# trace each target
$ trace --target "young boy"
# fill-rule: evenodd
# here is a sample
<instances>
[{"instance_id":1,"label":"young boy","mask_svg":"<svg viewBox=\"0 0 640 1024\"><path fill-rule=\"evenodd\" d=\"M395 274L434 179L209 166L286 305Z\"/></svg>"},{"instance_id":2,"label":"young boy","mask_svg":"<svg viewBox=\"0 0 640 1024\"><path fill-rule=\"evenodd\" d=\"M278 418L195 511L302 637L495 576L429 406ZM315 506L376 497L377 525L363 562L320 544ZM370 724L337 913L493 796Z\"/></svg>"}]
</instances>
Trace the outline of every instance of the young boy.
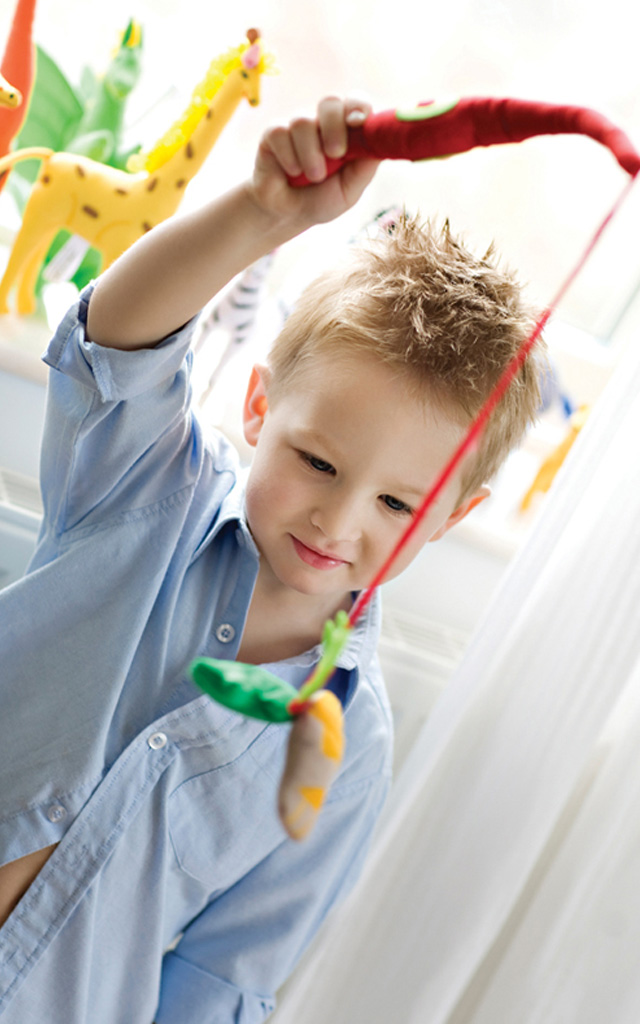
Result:
<instances>
[{"instance_id":1,"label":"young boy","mask_svg":"<svg viewBox=\"0 0 640 1024\"><path fill-rule=\"evenodd\" d=\"M0 1006L7 1024L46 1020L50 1024L254 1024L270 1014L277 990L329 911L356 879L389 784L392 722L374 654L380 609L374 601L359 622L331 684L345 707L346 757L313 833L304 844L289 840L278 821L275 802L289 730L242 717L201 696L185 673L198 655L261 663L299 687L317 660L321 626L367 584L531 324L515 285L485 260L476 260L444 232L438 237L410 222L310 288L288 321L266 365L254 368L244 407L244 431L256 454L246 481L225 438L205 435L189 409L189 347L197 312L236 272L313 224L336 217L355 203L376 171L375 161L356 161L325 181L324 156L344 153L348 127L368 113L362 104L328 98L313 119L300 119L264 135L252 179L196 213L166 222L148 234L85 292L58 330L45 358L52 369L41 466L45 514L38 548L26 578L0 595L1 730L0 849ZM400 573L426 541L439 538L489 492L485 483L532 419L538 403L537 369L526 366L480 449L456 475L393 570ZM303 170L314 185L294 190L286 178Z\"/></svg>"}]
</instances>

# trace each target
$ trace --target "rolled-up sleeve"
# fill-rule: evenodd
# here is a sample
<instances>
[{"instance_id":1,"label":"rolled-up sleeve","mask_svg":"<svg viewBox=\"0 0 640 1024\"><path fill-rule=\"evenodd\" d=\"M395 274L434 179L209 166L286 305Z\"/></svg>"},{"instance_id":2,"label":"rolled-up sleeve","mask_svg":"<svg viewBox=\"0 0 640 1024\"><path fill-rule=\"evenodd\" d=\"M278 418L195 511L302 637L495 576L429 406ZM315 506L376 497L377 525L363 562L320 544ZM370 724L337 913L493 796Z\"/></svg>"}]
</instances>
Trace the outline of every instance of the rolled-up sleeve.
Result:
<instances>
[{"instance_id":1,"label":"rolled-up sleeve","mask_svg":"<svg viewBox=\"0 0 640 1024\"><path fill-rule=\"evenodd\" d=\"M190 443L190 347L197 319L149 349L126 351L104 347L89 341L85 330L92 289L90 284L62 321L43 358L50 368L45 427L40 470L46 521L58 534L72 528L98 510L100 515L108 514L117 497L118 508L125 509L127 500L136 508L144 505L150 487L158 498L156 469L162 465L165 493L179 489L182 479L171 479L171 455ZM124 495L121 484L129 490Z\"/></svg>"},{"instance_id":2,"label":"rolled-up sleeve","mask_svg":"<svg viewBox=\"0 0 640 1024\"><path fill-rule=\"evenodd\" d=\"M302 843L287 839L231 889L210 903L186 929L176 949L164 955L160 1003L155 1018L157 1024L261 1024L275 1007L275 992L284 983L332 907L342 900L359 876L388 786L388 779L384 775L345 787L330 798L311 837Z\"/></svg>"},{"instance_id":3,"label":"rolled-up sleeve","mask_svg":"<svg viewBox=\"0 0 640 1024\"><path fill-rule=\"evenodd\" d=\"M265 1020L275 1007L274 998L242 990L186 960L174 951L165 957L163 970L161 1007L156 1016L156 1024L172 1021L176 1024L180 1022L226 1022L230 1024L256 1024Z\"/></svg>"}]
</instances>

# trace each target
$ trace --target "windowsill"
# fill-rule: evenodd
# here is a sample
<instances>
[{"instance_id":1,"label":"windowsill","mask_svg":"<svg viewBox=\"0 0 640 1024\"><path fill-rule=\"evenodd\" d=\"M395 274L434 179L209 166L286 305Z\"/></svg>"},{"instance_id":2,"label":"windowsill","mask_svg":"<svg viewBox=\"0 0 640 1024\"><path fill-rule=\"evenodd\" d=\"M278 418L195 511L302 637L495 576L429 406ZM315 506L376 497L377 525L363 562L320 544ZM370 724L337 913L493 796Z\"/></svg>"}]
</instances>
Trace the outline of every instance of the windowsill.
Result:
<instances>
[{"instance_id":1,"label":"windowsill","mask_svg":"<svg viewBox=\"0 0 640 1024\"><path fill-rule=\"evenodd\" d=\"M12 313L0 316L0 370L15 375L44 386L47 381L47 368L41 358L51 336L50 328L44 321L34 317L20 317Z\"/></svg>"},{"instance_id":2,"label":"windowsill","mask_svg":"<svg viewBox=\"0 0 640 1024\"><path fill-rule=\"evenodd\" d=\"M46 384L47 376L46 366L41 362L41 356L50 338L50 330L45 320L37 316L22 317L11 312L0 316L0 370L40 384ZM0 222L0 276L4 271L10 248L14 239L16 225ZM2 202L3 220L7 219L7 201L3 193Z\"/></svg>"}]
</instances>

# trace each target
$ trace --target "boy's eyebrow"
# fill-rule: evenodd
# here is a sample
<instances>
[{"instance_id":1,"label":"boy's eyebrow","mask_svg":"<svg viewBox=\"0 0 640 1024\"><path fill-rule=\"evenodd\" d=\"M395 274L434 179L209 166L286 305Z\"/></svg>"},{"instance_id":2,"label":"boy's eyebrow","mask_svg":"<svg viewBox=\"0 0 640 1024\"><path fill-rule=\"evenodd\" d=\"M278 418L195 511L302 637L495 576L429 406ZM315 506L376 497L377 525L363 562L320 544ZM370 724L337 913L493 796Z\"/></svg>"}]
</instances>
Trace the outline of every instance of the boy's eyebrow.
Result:
<instances>
[{"instance_id":1,"label":"boy's eyebrow","mask_svg":"<svg viewBox=\"0 0 640 1024\"><path fill-rule=\"evenodd\" d=\"M297 433L305 446L313 447L317 445L322 449L323 455L327 455L329 460L338 457L339 453L326 435L313 428L301 427ZM390 494L401 494L406 497L414 497L420 500L425 496L429 481L425 480L424 486L408 484L397 481L388 489Z\"/></svg>"},{"instance_id":2,"label":"boy's eyebrow","mask_svg":"<svg viewBox=\"0 0 640 1024\"><path fill-rule=\"evenodd\" d=\"M316 429L308 427L301 427L295 430L300 440L306 445L313 446L317 445L325 450L327 454L338 454L338 450L332 444L329 438Z\"/></svg>"},{"instance_id":3,"label":"boy's eyebrow","mask_svg":"<svg viewBox=\"0 0 640 1024\"><path fill-rule=\"evenodd\" d=\"M420 499L425 495L427 488L427 484L423 487L416 487L399 483L394 486L394 490L406 496L412 496Z\"/></svg>"}]
</instances>

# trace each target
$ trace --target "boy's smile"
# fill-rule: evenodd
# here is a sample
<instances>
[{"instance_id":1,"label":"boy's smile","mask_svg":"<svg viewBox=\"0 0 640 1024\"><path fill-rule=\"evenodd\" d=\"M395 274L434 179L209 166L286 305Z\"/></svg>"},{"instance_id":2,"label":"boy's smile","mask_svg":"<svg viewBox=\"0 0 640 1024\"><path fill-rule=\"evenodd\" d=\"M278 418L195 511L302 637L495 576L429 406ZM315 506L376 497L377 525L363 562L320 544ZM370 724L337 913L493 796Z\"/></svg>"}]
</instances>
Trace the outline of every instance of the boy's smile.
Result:
<instances>
[{"instance_id":1,"label":"boy's smile","mask_svg":"<svg viewBox=\"0 0 640 1024\"><path fill-rule=\"evenodd\" d=\"M366 586L409 522L427 488L461 439L465 426L440 406L410 395L406 382L372 356L345 352L333 359L328 353L318 354L279 391L272 384L268 368L254 370L245 408L245 437L256 449L247 487L247 520L261 555L260 580L276 594L289 591L335 608L350 603L351 595ZM459 482L455 477L392 569L395 576L408 565L426 541L438 538L476 502L472 500L457 509Z\"/></svg>"},{"instance_id":2,"label":"boy's smile","mask_svg":"<svg viewBox=\"0 0 640 1024\"><path fill-rule=\"evenodd\" d=\"M347 563L345 560L336 558L315 548L305 544L297 538L292 536L293 545L299 557L306 563L320 570L331 570Z\"/></svg>"}]
</instances>

